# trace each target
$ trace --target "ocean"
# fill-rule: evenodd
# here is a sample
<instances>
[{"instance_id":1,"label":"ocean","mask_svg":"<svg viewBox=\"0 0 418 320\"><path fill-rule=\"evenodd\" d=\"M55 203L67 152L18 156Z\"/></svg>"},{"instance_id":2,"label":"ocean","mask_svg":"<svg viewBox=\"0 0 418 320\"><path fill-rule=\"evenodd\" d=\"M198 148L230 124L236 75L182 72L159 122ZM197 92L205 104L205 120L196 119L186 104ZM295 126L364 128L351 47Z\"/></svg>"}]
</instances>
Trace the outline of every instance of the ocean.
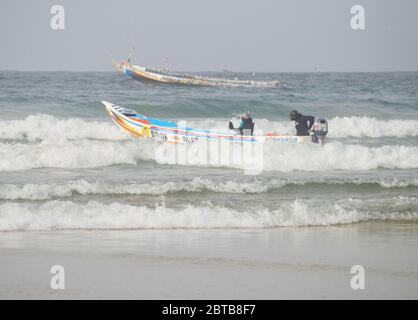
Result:
<instances>
[{"instance_id":1,"label":"ocean","mask_svg":"<svg viewBox=\"0 0 418 320\"><path fill-rule=\"evenodd\" d=\"M30 252L46 247L58 254L87 245L79 239L91 237L103 244L108 239L122 239L109 250L113 253L145 240L149 244L146 255L169 256L177 252L181 256L210 254L212 259L232 259L238 254L237 263L246 257L260 263L263 258L256 251L277 252L271 257L282 259L276 248L284 248L283 242L328 237L319 247L285 252L293 264L296 252L301 257L311 256L310 263L325 259L331 264L351 264L335 258L352 253L354 262L356 249L366 259L376 246L383 245L382 254L375 258L375 269L381 267L393 250L402 256L395 258L405 269L402 282L389 271L394 297L418 297L415 285L418 278L417 258L410 258L418 245L418 72L382 73L256 73L256 79L274 79L280 82L278 88L215 88L171 86L140 82L115 72L21 72L1 71L0 76L0 228L2 249L20 248ZM150 117L182 121L195 128L226 129L232 114L249 110L253 113L257 129L266 132L295 133L288 112L295 109L306 115L321 115L329 120L329 132L324 146L314 145L265 144L258 156L259 161L256 173L234 162L213 163L206 161L198 144L180 158L175 146L134 138L121 131L106 114L101 99L132 109ZM296 288L288 296L277 288L263 291L259 285L268 283L254 281L244 295L214 286L208 295L191 286L176 295L153 291L147 297L220 297L239 297L252 298L259 293L266 298L297 296ZM321 250L334 241L343 243L345 238L352 245L351 252L342 252L334 247L325 258L318 257ZM0 292L5 297L20 297L23 293L14 290L13 282L3 272L0 279L8 290ZM306 297L333 296L339 290L308 294L300 283L297 287ZM25 297L39 296L39 291L27 284ZM365 235L369 241L360 250L353 244ZM385 297L386 289L383 285L372 297ZM95 290L82 293L87 297L98 297ZM10 257L10 271L20 264ZM199 252L197 243L206 243L204 252ZM208 239L220 239L218 244L207 245ZM126 297L130 294L121 290L115 297ZM224 271L222 282L228 283L228 272ZM248 78L253 75L242 73L233 76ZM200 265L189 257L184 263ZM346 233L332 236L341 227ZM253 254L243 254L246 245ZM212 260L207 265L210 270L216 263ZM369 238L374 236L376 241L372 246ZM50 247L63 241L59 248ZM348 230L360 232L357 237ZM228 251L228 240L234 244ZM252 241L261 241L259 248ZM351 297L349 291L340 295ZM170 238L178 240L170 244Z\"/></svg>"}]
</instances>

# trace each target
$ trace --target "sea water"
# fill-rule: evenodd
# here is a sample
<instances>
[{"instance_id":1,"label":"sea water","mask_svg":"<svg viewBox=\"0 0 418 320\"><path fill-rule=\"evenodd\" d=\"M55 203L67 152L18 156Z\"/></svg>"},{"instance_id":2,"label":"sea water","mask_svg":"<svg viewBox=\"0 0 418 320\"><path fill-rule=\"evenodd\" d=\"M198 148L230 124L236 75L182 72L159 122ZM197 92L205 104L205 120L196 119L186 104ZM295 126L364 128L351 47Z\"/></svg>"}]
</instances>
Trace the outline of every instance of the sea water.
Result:
<instances>
[{"instance_id":1,"label":"sea water","mask_svg":"<svg viewBox=\"0 0 418 320\"><path fill-rule=\"evenodd\" d=\"M9 72L0 72L0 231L127 229L218 228L270 228L310 226L326 226L387 221L417 224L418 218L418 73L289 73L257 74L255 78L280 81L278 88L221 88L187 87L142 83L115 72ZM295 133L293 125L289 120L289 112L294 109L304 114L326 117L329 121L329 133L324 146L266 143L258 155L261 164L255 173L236 163L203 161L197 143L183 161L172 161L162 154L178 154L177 146L133 138L117 127L106 114L101 99L132 109L147 116L186 122L190 127L225 130L232 114L249 110L253 112L257 131L262 132ZM251 74L237 74L242 78L252 78Z\"/></svg>"}]
</instances>

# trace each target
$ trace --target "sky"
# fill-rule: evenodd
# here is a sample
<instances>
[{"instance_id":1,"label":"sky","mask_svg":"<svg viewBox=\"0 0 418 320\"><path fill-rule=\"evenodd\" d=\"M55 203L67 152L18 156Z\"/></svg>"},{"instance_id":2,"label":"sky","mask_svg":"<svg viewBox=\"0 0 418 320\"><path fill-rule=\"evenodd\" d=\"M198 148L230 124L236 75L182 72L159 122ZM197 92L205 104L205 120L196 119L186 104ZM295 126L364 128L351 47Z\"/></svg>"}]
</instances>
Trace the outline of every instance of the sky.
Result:
<instances>
[{"instance_id":1,"label":"sky","mask_svg":"<svg viewBox=\"0 0 418 320\"><path fill-rule=\"evenodd\" d=\"M366 71L418 71L418 0L198 0L35 0L0 0L0 70L57 71L112 71L111 55L118 59L126 58L132 46L136 48L133 57L133 62L151 67L168 66L171 70L188 71L219 71L225 69L233 71L258 72L288 72L337 71L357 72ZM54 30L50 27L51 7L57 4L65 8L65 30ZM353 30L350 25L351 7L358 4L365 8L365 30Z\"/></svg>"}]
</instances>

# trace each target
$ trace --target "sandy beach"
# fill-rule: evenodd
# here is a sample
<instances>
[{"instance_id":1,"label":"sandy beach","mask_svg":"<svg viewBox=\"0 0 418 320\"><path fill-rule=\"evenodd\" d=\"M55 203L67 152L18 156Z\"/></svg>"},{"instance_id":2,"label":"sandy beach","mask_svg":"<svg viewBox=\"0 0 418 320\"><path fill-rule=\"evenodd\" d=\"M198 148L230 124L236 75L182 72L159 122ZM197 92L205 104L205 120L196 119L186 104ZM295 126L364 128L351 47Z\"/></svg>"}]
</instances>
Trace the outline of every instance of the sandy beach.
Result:
<instances>
[{"instance_id":1,"label":"sandy beach","mask_svg":"<svg viewBox=\"0 0 418 320\"><path fill-rule=\"evenodd\" d=\"M258 229L204 230L59 231L39 232L0 232L0 299L7 299L231 299L418 299L418 289L417 224L375 222L340 226ZM50 268L54 265L62 265L65 270L65 290L52 290L50 286ZM352 290L350 284L351 277L350 270L353 265L362 265L365 269L365 290Z\"/></svg>"}]
</instances>

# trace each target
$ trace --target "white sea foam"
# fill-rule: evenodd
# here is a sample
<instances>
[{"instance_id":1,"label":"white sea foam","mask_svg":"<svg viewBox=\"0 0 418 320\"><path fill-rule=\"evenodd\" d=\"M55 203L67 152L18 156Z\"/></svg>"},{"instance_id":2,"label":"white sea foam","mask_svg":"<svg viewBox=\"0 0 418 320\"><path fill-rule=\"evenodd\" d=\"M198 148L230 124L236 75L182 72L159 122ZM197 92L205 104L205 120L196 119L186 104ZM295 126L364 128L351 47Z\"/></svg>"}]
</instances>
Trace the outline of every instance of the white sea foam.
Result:
<instances>
[{"instance_id":1,"label":"white sea foam","mask_svg":"<svg viewBox=\"0 0 418 320\"><path fill-rule=\"evenodd\" d=\"M298 146L280 145L272 146L272 149L267 148L267 156L264 157L264 169L269 170L292 171L294 170L309 171L344 170L371 170L381 168L396 169L410 169L418 167L418 147L396 146L384 146L374 148L356 145L347 145L337 142L329 143L322 147L315 145L302 145Z\"/></svg>"},{"instance_id":2,"label":"white sea foam","mask_svg":"<svg viewBox=\"0 0 418 320\"><path fill-rule=\"evenodd\" d=\"M83 180L70 181L63 183L55 183L27 184L23 185L7 184L0 185L0 199L9 200L16 200L20 199L33 200L44 200L54 198L69 197L76 193L83 195L97 194L97 195L120 194L143 195L162 195L177 192L198 192L209 191L223 193L259 193L267 191L269 187L274 184L279 186L281 182L275 182L264 184L260 181L246 182L241 183L232 181L221 182L207 179L195 178L193 180L187 181L177 181L142 183L119 183L102 181L98 182L90 182Z\"/></svg>"},{"instance_id":3,"label":"white sea foam","mask_svg":"<svg viewBox=\"0 0 418 320\"><path fill-rule=\"evenodd\" d=\"M139 159L148 159L146 151L153 152L150 148L142 150L140 146L134 141L113 142L109 141L104 142L95 140L79 140L73 141L56 139L54 140L45 140L40 143L32 144L22 143L9 144L11 143L0 143L0 171L13 171L47 167L54 168L88 168L112 165L113 164L136 164Z\"/></svg>"},{"instance_id":4,"label":"white sea foam","mask_svg":"<svg viewBox=\"0 0 418 320\"><path fill-rule=\"evenodd\" d=\"M52 199L70 197L75 194L86 195L109 195L113 194L122 195L165 195L170 193L183 192L213 192L217 193L246 194L264 193L275 189L279 189L289 185L296 185L300 186L312 184L338 185L353 184L357 185L374 184L384 188L393 188L418 187L418 179L400 179L396 178L390 179L352 179L348 178L340 179L273 179L263 180L253 179L250 181L221 181L197 177L188 181L174 181L142 183L129 182L121 183L103 181L91 182L84 180L79 180L63 182L53 182L47 183L16 185L18 184L0 184L0 200L48 200Z\"/></svg>"},{"instance_id":5,"label":"white sea foam","mask_svg":"<svg viewBox=\"0 0 418 320\"><path fill-rule=\"evenodd\" d=\"M240 154L242 150L240 144L225 144L218 148L209 148L202 142L186 145L177 145L165 144L148 141L127 141L67 140L45 140L40 143L0 143L0 171L13 171L47 167L52 168L89 168L120 164L136 164L145 160L153 160L162 164L175 164L188 166L221 167L230 167L248 170L287 171L367 170L380 168L401 169L409 169L418 168L418 147L406 146L384 146L374 148L356 145L348 145L337 142L328 143L323 147L316 145L293 145L269 143L242 158L235 156ZM227 158L228 154L233 155L235 159Z\"/></svg>"},{"instance_id":6,"label":"white sea foam","mask_svg":"<svg viewBox=\"0 0 418 320\"><path fill-rule=\"evenodd\" d=\"M349 200L342 202L311 202L299 200L285 204L273 211L265 209L246 211L214 206L201 206L197 207L189 205L179 209L174 209L163 206L152 208L142 206L140 207L118 203L104 204L93 201L84 204L67 201L51 201L40 204L14 203L4 203L0 205L0 231L29 230L82 229L139 229L182 228L263 228L297 226L321 226L351 223L372 220L400 220L417 221L418 213L405 209L411 207L411 200L416 207L416 199L398 198L385 200L388 203L380 203L381 211L363 207L363 201ZM388 211L387 206L391 206L394 211Z\"/></svg>"},{"instance_id":7,"label":"white sea foam","mask_svg":"<svg viewBox=\"0 0 418 320\"><path fill-rule=\"evenodd\" d=\"M418 168L418 147L400 146L384 146L374 148L356 145L348 145L337 142L331 142L322 147L317 145L309 144L296 145L273 143L265 143L261 149L246 154L243 161L228 160L228 155L239 155L241 150L239 145L222 145L220 149L213 148L208 152L207 148L196 143L189 147L170 145L160 145L154 155L154 159L159 163L201 166L219 166L230 167L259 172L264 171L282 171L286 172L298 170L305 171L350 170L371 170L379 168L398 169L409 169ZM211 159L222 159L217 162L210 162L208 154L209 152Z\"/></svg>"},{"instance_id":8,"label":"white sea foam","mask_svg":"<svg viewBox=\"0 0 418 320\"><path fill-rule=\"evenodd\" d=\"M48 115L40 114L29 116L23 120L8 120L0 122L0 139L17 140L25 139L30 141L56 139L102 139L116 141L127 139L128 135L113 124L110 120L106 122L90 121L77 118L61 119Z\"/></svg>"},{"instance_id":9,"label":"white sea foam","mask_svg":"<svg viewBox=\"0 0 418 320\"><path fill-rule=\"evenodd\" d=\"M0 122L0 139L17 140L25 139L30 141L54 139L97 139L118 141L127 139L128 135L114 125L110 120L101 122L97 121L89 121L77 118L61 119L48 115L39 114L29 116L23 120L8 120ZM364 117L337 117L329 120L329 137L334 138L357 137L371 137L375 138L386 137L414 137L418 136L418 120L379 120L374 118ZM256 128L266 132L273 132L294 134L295 130L293 124L289 121L272 121L265 119L255 119L256 124ZM188 125L193 127L210 129L225 130L227 126L227 120L221 120L212 119L208 120L193 120L187 121Z\"/></svg>"},{"instance_id":10,"label":"white sea foam","mask_svg":"<svg viewBox=\"0 0 418 320\"><path fill-rule=\"evenodd\" d=\"M360 138L365 137L379 138L382 137L414 137L418 136L418 120L378 120L374 118L362 117L337 117L332 119L329 124L329 137L335 138L354 137Z\"/></svg>"},{"instance_id":11,"label":"white sea foam","mask_svg":"<svg viewBox=\"0 0 418 320\"><path fill-rule=\"evenodd\" d=\"M329 142L322 148L316 145L294 145L267 143L253 152L254 158L248 153L241 159L226 159L225 155L239 155L242 151L239 145L224 145L219 148L211 148L209 157L205 143L196 143L188 147L156 143L152 141L137 141L130 138L110 122L91 122L80 119L61 120L47 115L30 116L24 120L16 120L2 121L0 127L0 139L7 140L0 143L0 171L12 171L46 167L55 168L88 168L120 164L135 164L144 160L153 160L162 164L177 164L181 165L231 167L251 170L256 164L258 172L264 170L280 171L369 170L380 168L399 169L418 168L418 148L411 146L384 146L375 148L358 145L349 145L336 142ZM354 132L353 124L358 130L352 135L365 136L416 136L418 132L417 121L400 120L380 121L375 119L350 117L351 118L333 118L330 123L330 136L339 137L346 136L342 131ZM259 125L281 133L292 127L288 122L272 122L265 120L258 120ZM217 121L195 121L192 125L213 126L221 125Z\"/></svg>"},{"instance_id":12,"label":"white sea foam","mask_svg":"<svg viewBox=\"0 0 418 320\"><path fill-rule=\"evenodd\" d=\"M99 194L99 195L114 194L153 195L161 195L178 192L201 192L206 191L232 193L260 193L268 190L268 184L264 184L258 181L241 183L232 181L222 182L217 182L206 179L195 178L190 181L174 181L158 183L157 182L140 184L134 183L126 183L94 182L90 182L83 180L71 181L59 184L55 183L31 184L20 185L10 184L0 185L0 199L9 200L25 199L30 200L44 200L59 197L69 197L76 193L84 195Z\"/></svg>"}]
</instances>

